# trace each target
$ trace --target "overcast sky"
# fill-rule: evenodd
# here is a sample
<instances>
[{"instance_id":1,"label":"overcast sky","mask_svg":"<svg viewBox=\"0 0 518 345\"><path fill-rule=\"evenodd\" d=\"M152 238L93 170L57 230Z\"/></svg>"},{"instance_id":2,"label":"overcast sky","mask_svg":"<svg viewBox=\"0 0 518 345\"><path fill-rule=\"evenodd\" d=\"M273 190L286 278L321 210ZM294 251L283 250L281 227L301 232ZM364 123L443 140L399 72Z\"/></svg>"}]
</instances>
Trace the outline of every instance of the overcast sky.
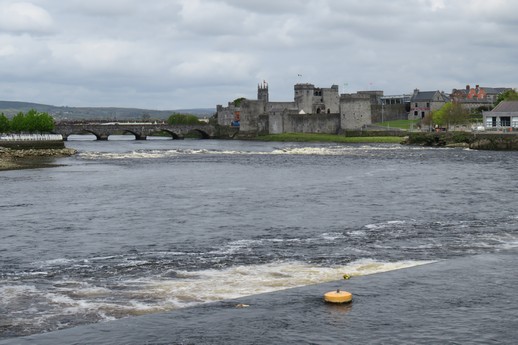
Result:
<instances>
[{"instance_id":1,"label":"overcast sky","mask_svg":"<svg viewBox=\"0 0 518 345\"><path fill-rule=\"evenodd\" d=\"M240 97L256 99L258 82L268 81L271 101L293 101L293 85L300 82L326 88L337 83L342 94L361 90L383 90L386 95L411 93L414 88L451 92L452 88L463 88L466 84L499 87L518 87L518 0L182 0L32 0L22 1L0 0L0 100L12 100L71 106L113 106L168 110L183 108L214 107Z\"/></svg>"}]
</instances>

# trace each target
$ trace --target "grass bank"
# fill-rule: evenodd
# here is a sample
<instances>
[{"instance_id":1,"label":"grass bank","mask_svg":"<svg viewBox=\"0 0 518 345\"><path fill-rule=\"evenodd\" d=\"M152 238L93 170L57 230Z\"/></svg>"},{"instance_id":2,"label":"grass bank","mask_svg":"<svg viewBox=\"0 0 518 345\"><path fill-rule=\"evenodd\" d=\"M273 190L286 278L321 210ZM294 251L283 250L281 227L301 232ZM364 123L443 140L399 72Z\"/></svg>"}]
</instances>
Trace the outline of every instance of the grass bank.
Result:
<instances>
[{"instance_id":1,"label":"grass bank","mask_svg":"<svg viewBox=\"0 0 518 345\"><path fill-rule=\"evenodd\" d=\"M262 135L255 138L256 140L265 141L290 142L324 142L347 143L399 143L403 140L401 137L393 136L376 136L370 137L366 136L362 137L353 137L340 135L328 134L302 133L284 133L282 134L276 134Z\"/></svg>"},{"instance_id":2,"label":"grass bank","mask_svg":"<svg viewBox=\"0 0 518 345\"><path fill-rule=\"evenodd\" d=\"M382 127L393 128L397 128L406 130L410 130L415 128L420 121L421 120L395 120L391 121L386 121L373 124Z\"/></svg>"}]
</instances>

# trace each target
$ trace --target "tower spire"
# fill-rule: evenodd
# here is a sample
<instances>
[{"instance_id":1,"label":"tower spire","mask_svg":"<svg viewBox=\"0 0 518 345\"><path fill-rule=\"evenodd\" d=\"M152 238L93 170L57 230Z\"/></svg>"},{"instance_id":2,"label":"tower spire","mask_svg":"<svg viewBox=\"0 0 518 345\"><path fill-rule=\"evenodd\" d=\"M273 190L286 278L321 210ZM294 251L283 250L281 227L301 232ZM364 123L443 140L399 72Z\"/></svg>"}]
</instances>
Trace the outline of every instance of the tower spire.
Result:
<instances>
[{"instance_id":1,"label":"tower spire","mask_svg":"<svg viewBox=\"0 0 518 345\"><path fill-rule=\"evenodd\" d=\"M264 79L261 84L260 82L258 85L258 100L260 100L266 103L269 102L269 97L268 84Z\"/></svg>"}]
</instances>

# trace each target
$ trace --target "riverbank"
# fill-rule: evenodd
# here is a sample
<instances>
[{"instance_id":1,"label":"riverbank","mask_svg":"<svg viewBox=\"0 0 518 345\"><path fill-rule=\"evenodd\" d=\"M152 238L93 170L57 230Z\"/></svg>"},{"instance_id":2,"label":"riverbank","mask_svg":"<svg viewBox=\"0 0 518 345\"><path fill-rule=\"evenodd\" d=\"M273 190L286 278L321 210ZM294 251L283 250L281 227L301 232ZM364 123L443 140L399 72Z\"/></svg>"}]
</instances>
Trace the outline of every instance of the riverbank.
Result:
<instances>
[{"instance_id":1,"label":"riverbank","mask_svg":"<svg viewBox=\"0 0 518 345\"><path fill-rule=\"evenodd\" d=\"M439 147L463 147L480 150L501 150L514 151L518 150L518 134L514 133L508 133L486 132L481 133L461 132L443 132L435 133L425 132L412 132L407 135L401 144Z\"/></svg>"},{"instance_id":2,"label":"riverbank","mask_svg":"<svg viewBox=\"0 0 518 345\"><path fill-rule=\"evenodd\" d=\"M25 169L48 167L57 166L52 163L51 158L56 157L70 156L76 153L75 149L68 148L34 149L13 149L4 147L0 147L0 171L8 170Z\"/></svg>"},{"instance_id":3,"label":"riverbank","mask_svg":"<svg viewBox=\"0 0 518 345\"><path fill-rule=\"evenodd\" d=\"M458 132L432 132L397 132L393 133L374 131L353 131L341 134L292 133L262 135L253 137L247 139L261 141L294 142L324 142L347 143L394 143L406 145L441 147L461 147L480 150L518 150L518 134L508 133L494 133L490 132L484 133Z\"/></svg>"},{"instance_id":4,"label":"riverbank","mask_svg":"<svg viewBox=\"0 0 518 345\"><path fill-rule=\"evenodd\" d=\"M518 293L515 287L518 283L515 267L518 263L518 250L511 249L495 253L464 257L415 267L303 287L202 305L161 314L149 315L90 325L38 335L4 340L0 344L135 344L151 343L156 344L256 344L260 343L283 344L345 343L364 344L466 343L473 344L501 343L506 344L514 343L516 338L516 314L515 303ZM344 305L334 305L323 302L323 294L338 288L349 291L353 294L353 303Z\"/></svg>"}]
</instances>

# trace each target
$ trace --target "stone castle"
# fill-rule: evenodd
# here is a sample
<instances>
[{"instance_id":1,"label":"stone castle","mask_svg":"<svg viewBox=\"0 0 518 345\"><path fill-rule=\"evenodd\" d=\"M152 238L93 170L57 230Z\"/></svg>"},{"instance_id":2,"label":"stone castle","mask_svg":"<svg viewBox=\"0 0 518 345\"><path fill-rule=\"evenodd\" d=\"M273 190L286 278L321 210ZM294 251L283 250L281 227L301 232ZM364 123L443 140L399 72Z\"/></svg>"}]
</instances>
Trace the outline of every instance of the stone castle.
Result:
<instances>
[{"instance_id":1,"label":"stone castle","mask_svg":"<svg viewBox=\"0 0 518 345\"><path fill-rule=\"evenodd\" d=\"M362 91L352 94L339 94L339 89L337 85L333 85L329 88L319 88L307 83L299 83L294 86L294 101L284 102L270 102L268 84L264 82L258 85L257 92L257 100L242 99L238 102L229 102L227 107L217 105L217 114L218 124L222 126L239 126L240 134L253 136L263 134L296 133L323 133L334 134L349 130L359 130L372 123L392 119L406 118L408 111L405 110L405 100L403 96L383 97L383 91Z\"/></svg>"}]
</instances>

